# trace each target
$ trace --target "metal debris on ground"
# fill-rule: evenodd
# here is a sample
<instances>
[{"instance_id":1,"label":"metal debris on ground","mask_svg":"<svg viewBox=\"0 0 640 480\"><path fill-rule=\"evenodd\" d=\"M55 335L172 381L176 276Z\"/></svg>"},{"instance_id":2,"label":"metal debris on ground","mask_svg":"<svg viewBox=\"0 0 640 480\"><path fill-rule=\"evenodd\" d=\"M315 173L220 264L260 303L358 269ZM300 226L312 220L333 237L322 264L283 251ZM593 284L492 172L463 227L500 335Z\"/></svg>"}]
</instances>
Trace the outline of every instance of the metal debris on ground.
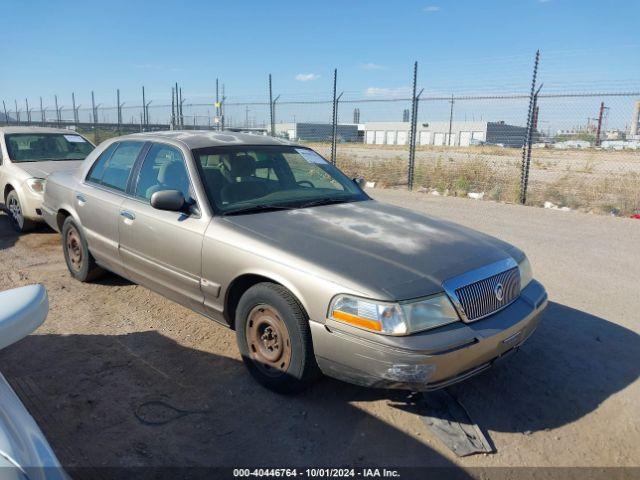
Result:
<instances>
[{"instance_id":1,"label":"metal debris on ground","mask_svg":"<svg viewBox=\"0 0 640 480\"><path fill-rule=\"evenodd\" d=\"M468 413L461 403L445 389L432 392L425 392L422 396L423 411L420 415L425 424L435 436L457 455L461 457L481 453L491 453L495 451L489 440L476 423L472 421Z\"/></svg>"}]
</instances>

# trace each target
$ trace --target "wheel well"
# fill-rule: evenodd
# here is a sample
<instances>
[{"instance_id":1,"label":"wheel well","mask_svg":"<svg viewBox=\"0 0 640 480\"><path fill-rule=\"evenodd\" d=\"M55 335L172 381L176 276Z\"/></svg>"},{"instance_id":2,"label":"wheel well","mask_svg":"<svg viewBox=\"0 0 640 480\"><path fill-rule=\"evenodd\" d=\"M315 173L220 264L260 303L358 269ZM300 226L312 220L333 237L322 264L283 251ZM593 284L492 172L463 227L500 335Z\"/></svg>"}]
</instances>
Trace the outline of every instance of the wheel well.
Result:
<instances>
[{"instance_id":1,"label":"wheel well","mask_svg":"<svg viewBox=\"0 0 640 480\"><path fill-rule=\"evenodd\" d=\"M240 299L247 290L258 283L267 282L281 285L272 279L261 275L251 274L245 274L237 278L232 282L227 290L225 301L224 315L225 319L231 328L235 330L235 316L237 307Z\"/></svg>"},{"instance_id":2,"label":"wheel well","mask_svg":"<svg viewBox=\"0 0 640 480\"><path fill-rule=\"evenodd\" d=\"M67 217L71 216L70 212L67 211L63 209L60 209L57 214L56 218L56 222L59 230L61 233L62 229L62 226Z\"/></svg>"},{"instance_id":3,"label":"wheel well","mask_svg":"<svg viewBox=\"0 0 640 480\"><path fill-rule=\"evenodd\" d=\"M6 200L6 199L10 191L14 190L14 189L11 184L7 184L4 189L3 200L7 201Z\"/></svg>"}]
</instances>

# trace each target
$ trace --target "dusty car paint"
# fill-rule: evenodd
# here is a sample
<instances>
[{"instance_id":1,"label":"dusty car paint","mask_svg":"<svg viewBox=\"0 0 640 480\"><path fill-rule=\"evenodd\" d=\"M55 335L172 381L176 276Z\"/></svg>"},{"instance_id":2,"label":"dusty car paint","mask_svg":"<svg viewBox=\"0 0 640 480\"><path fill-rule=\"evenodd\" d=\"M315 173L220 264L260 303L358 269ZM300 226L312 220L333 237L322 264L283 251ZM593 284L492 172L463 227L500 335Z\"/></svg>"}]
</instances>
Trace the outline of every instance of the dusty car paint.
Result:
<instances>
[{"instance_id":1,"label":"dusty car paint","mask_svg":"<svg viewBox=\"0 0 640 480\"><path fill-rule=\"evenodd\" d=\"M221 323L233 326L234 313L230 300L235 287L245 280L264 279L282 284L300 301L309 318L315 355L321 370L331 376L363 385L421 389L429 389L463 379L491 365L493 361L520 346L533 331L547 302L545 289L533 279L514 302L489 317L474 323L457 322L428 331L404 336L382 335L327 318L330 301L338 294L349 294L381 301L409 300L444 291L443 283L449 279L509 259L516 264L526 257L521 251L505 242L455 224L368 199L351 203L259 213L232 217L216 215L207 198L190 150L215 145L290 145L283 140L254 135L204 132L167 132L127 136L102 143L76 172L56 174L50 178L45 197L44 216L50 226L59 230L66 215L71 215L84 230L90 250L98 264L146 286ZM117 193L88 184L85 179L93 163L114 141L164 142L179 149L185 158L199 212L198 216L154 210L151 206L123 193ZM124 211L134 214L135 221L120 214Z\"/></svg>"}]
</instances>

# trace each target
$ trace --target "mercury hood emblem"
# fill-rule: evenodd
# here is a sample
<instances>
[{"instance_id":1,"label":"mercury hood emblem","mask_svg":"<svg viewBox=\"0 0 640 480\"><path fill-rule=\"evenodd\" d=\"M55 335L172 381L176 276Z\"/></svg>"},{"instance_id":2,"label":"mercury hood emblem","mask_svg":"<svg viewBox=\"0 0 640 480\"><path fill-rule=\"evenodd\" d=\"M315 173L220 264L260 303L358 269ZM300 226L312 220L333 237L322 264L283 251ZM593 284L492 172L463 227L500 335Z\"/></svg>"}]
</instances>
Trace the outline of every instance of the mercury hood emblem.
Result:
<instances>
[{"instance_id":1,"label":"mercury hood emblem","mask_svg":"<svg viewBox=\"0 0 640 480\"><path fill-rule=\"evenodd\" d=\"M497 300L501 302L502 301L504 297L504 293L503 286L501 283L499 283L495 286L494 291L494 293Z\"/></svg>"}]
</instances>

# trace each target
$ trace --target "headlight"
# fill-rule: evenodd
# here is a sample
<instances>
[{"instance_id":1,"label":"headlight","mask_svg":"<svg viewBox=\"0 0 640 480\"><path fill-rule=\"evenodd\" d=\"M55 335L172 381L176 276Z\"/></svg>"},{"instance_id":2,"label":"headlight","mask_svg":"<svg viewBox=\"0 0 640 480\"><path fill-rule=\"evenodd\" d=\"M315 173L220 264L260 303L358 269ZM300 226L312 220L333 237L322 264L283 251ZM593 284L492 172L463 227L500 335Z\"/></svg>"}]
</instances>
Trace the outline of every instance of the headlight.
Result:
<instances>
[{"instance_id":1,"label":"headlight","mask_svg":"<svg viewBox=\"0 0 640 480\"><path fill-rule=\"evenodd\" d=\"M453 306L445 294L438 294L429 297L407 302L391 303L381 302L345 295L336 296L331 303L329 311L329 318L364 329L388 335L405 335L445 325L460 320Z\"/></svg>"},{"instance_id":2,"label":"headlight","mask_svg":"<svg viewBox=\"0 0 640 480\"><path fill-rule=\"evenodd\" d=\"M520 289L523 290L530 282L533 278L532 268L529 261L527 257L524 258L518 265L520 276Z\"/></svg>"},{"instance_id":3,"label":"headlight","mask_svg":"<svg viewBox=\"0 0 640 480\"><path fill-rule=\"evenodd\" d=\"M46 181L45 179L37 178L31 178L27 180L26 179L26 183L29 188L33 193L40 194L44 193L44 192Z\"/></svg>"}]
</instances>

